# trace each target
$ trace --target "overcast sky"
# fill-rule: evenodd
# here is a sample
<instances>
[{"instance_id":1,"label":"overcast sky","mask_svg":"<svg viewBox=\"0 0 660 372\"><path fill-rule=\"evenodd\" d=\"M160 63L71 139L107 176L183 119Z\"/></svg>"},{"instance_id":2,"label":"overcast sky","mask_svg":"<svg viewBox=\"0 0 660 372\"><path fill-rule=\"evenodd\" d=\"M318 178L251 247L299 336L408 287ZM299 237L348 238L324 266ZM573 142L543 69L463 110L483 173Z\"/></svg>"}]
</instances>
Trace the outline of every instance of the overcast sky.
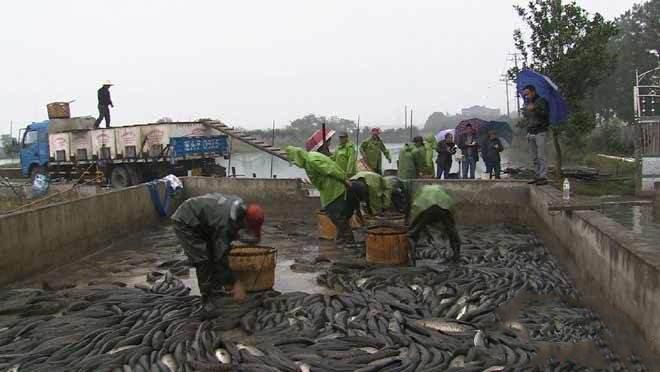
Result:
<instances>
[{"instance_id":1,"label":"overcast sky","mask_svg":"<svg viewBox=\"0 0 660 372\"><path fill-rule=\"evenodd\" d=\"M274 1L60 0L21 0L0 2L0 133L7 133L11 119L15 130L28 122L45 120L47 102L77 100L72 105L73 116L96 115L96 91L105 78L116 84L111 91L115 107L111 114L115 125L149 122L165 116L181 121L205 117L219 118L232 125L254 128L269 127L274 119L279 127L310 112L356 119L359 113L364 124L389 126L402 125L404 104L414 109L414 122L420 126L433 111L454 112L476 103L506 110L505 87L498 79L507 66L507 53L512 52L512 30L521 25L512 8L512 0L466 0L392 1L388 0ZM632 0L578 0L587 9L613 19L634 4Z\"/></svg>"}]
</instances>

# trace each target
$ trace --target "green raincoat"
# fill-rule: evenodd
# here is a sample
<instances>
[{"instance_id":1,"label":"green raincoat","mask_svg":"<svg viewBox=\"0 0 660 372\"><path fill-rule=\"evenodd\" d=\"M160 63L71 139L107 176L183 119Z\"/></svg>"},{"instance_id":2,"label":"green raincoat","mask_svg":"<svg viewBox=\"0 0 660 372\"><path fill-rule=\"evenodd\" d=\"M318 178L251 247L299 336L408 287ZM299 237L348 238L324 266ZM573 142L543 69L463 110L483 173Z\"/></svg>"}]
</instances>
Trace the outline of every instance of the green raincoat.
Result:
<instances>
[{"instance_id":1,"label":"green raincoat","mask_svg":"<svg viewBox=\"0 0 660 372\"><path fill-rule=\"evenodd\" d=\"M414 147L409 144L404 144L404 145L399 154L398 167L398 175L402 180L412 179L416 178L416 173L413 153Z\"/></svg>"},{"instance_id":2,"label":"green raincoat","mask_svg":"<svg viewBox=\"0 0 660 372\"><path fill-rule=\"evenodd\" d=\"M378 139L370 138L363 142L360 146L360 151L363 155L367 164L371 170L377 173L382 173L382 160L381 153L385 156L388 161L391 161L390 153L389 152L382 141L383 140Z\"/></svg>"},{"instance_id":3,"label":"green raincoat","mask_svg":"<svg viewBox=\"0 0 660 372\"><path fill-rule=\"evenodd\" d=\"M425 162L425 153L423 147L419 147L409 144L405 144L399 155L399 169L398 174L400 178L405 180L418 178L418 174L421 173L424 168Z\"/></svg>"},{"instance_id":4,"label":"green raincoat","mask_svg":"<svg viewBox=\"0 0 660 372\"><path fill-rule=\"evenodd\" d=\"M384 177L376 173L364 171L365 172L359 172L350 179L355 180L364 179L369 192L369 205L371 210L371 214L377 214L390 207L391 199L391 187Z\"/></svg>"},{"instance_id":5,"label":"green raincoat","mask_svg":"<svg viewBox=\"0 0 660 372\"><path fill-rule=\"evenodd\" d=\"M414 222L417 217L425 210L435 205L443 209L453 212L455 201L450 195L446 193L442 187L438 185L426 185L416 192L412 203L410 215L410 221Z\"/></svg>"},{"instance_id":6,"label":"green raincoat","mask_svg":"<svg viewBox=\"0 0 660 372\"><path fill-rule=\"evenodd\" d=\"M434 152L437 145L437 141L434 135L430 135L424 140L425 154L425 168L423 173L426 175L435 175L434 160Z\"/></svg>"},{"instance_id":7,"label":"green raincoat","mask_svg":"<svg viewBox=\"0 0 660 372\"><path fill-rule=\"evenodd\" d=\"M336 149L334 153L331 158L345 173L347 177L353 176L356 172L357 165L356 164L357 160L357 156L355 147L350 141L345 144L340 144Z\"/></svg>"},{"instance_id":8,"label":"green raincoat","mask_svg":"<svg viewBox=\"0 0 660 372\"><path fill-rule=\"evenodd\" d=\"M323 208L340 197L344 197L346 190L344 182L346 178L344 172L336 163L326 156L317 152L308 152L301 148L290 146L285 148L289 161L298 166L304 169L311 182L320 191L321 206Z\"/></svg>"}]
</instances>

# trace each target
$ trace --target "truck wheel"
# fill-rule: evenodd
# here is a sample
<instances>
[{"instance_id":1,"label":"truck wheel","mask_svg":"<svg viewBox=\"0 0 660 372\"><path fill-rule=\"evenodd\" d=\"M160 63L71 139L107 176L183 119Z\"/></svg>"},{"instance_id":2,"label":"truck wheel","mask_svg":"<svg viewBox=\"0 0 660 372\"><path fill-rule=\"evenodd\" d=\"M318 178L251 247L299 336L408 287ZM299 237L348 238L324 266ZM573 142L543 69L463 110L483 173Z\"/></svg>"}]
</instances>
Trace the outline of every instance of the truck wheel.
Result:
<instances>
[{"instance_id":1,"label":"truck wheel","mask_svg":"<svg viewBox=\"0 0 660 372\"><path fill-rule=\"evenodd\" d=\"M141 172L136 167L132 166L127 166L130 182L131 185L137 185L142 183L142 179Z\"/></svg>"},{"instance_id":2,"label":"truck wheel","mask_svg":"<svg viewBox=\"0 0 660 372\"><path fill-rule=\"evenodd\" d=\"M30 173L31 180L35 181L34 180L38 174L46 174L45 169L41 166L36 165L31 168Z\"/></svg>"},{"instance_id":3,"label":"truck wheel","mask_svg":"<svg viewBox=\"0 0 660 372\"><path fill-rule=\"evenodd\" d=\"M111 186L114 188L123 188L131 186L131 181L129 173L127 169L123 166L117 166L112 169L111 176Z\"/></svg>"}]
</instances>

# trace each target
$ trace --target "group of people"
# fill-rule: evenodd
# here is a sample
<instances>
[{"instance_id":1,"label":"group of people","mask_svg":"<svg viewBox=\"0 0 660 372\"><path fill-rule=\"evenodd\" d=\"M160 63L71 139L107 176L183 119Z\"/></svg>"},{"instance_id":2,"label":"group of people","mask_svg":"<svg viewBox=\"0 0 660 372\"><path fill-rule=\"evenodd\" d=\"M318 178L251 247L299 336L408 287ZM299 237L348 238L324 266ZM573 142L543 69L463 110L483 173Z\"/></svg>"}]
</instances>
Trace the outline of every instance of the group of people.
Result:
<instances>
[{"instance_id":1,"label":"group of people","mask_svg":"<svg viewBox=\"0 0 660 372\"><path fill-rule=\"evenodd\" d=\"M465 179L474 179L480 151L486 167L486 171L490 178L500 179L501 175L501 158L500 153L505 149L495 131L488 131L488 137L481 143L478 142L478 138L472 125L468 123L456 144L452 133L447 133L444 139L438 142L436 147L437 157L436 161L437 165L437 179L443 178L446 179L451 178L450 173L453 162L453 156L457 154L457 149L461 150L459 173Z\"/></svg>"},{"instance_id":2,"label":"group of people","mask_svg":"<svg viewBox=\"0 0 660 372\"><path fill-rule=\"evenodd\" d=\"M405 214L412 255L410 260L414 265L414 248L424 238L433 245L437 235L448 240L452 251L451 261L459 260L461 243L454 218L454 199L439 185L424 185L414 191L410 179L433 172L428 160L432 150L422 137L416 137L411 145L405 144L399 159L399 176L382 176L382 154L391 162L390 154L380 138L378 129L373 129L371 137L360 145L359 151L368 170L359 172L356 165L356 150L348 139L348 133L341 133L339 145L332 154L327 145L316 151L309 152L301 148L289 146L286 151L289 161L304 169L311 182L320 192L321 209L330 217L337 229L336 241L338 245L350 246L354 239L350 221L353 215L376 215L387 212ZM217 295L230 294L239 302L245 300L246 295L244 287L232 272L228 264L228 254L232 241L237 240L253 244L259 242L264 216L262 208L256 204L247 205L239 197L215 193L186 200L173 215L175 233L191 263L195 267L202 300L202 316L213 317L220 314L212 299ZM456 149L461 149L463 157L463 178L474 178L474 168L480 151L485 160L488 172L495 178L499 178L502 143L492 131L484 143L478 145L475 132L469 124L456 145L450 133L436 145L438 170L436 176L447 178ZM549 127L547 101L537 95L533 85L524 89L526 102L523 114L527 122L530 153L535 164L536 176L530 183L541 185L546 184L545 136Z\"/></svg>"}]
</instances>

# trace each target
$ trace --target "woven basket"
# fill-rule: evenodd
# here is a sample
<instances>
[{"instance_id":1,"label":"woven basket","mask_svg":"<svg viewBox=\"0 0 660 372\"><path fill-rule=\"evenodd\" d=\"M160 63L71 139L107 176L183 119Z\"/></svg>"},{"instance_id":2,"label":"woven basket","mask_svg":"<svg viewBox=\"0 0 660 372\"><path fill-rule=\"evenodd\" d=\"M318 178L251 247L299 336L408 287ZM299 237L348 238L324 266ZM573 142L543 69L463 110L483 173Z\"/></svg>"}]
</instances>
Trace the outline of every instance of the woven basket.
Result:
<instances>
[{"instance_id":1,"label":"woven basket","mask_svg":"<svg viewBox=\"0 0 660 372\"><path fill-rule=\"evenodd\" d=\"M375 264L392 265L404 265L408 263L408 254L410 247L407 235L407 231L404 227L381 226L368 228L368 233L366 241L366 258L367 262Z\"/></svg>"},{"instance_id":2,"label":"woven basket","mask_svg":"<svg viewBox=\"0 0 660 372\"><path fill-rule=\"evenodd\" d=\"M401 214L388 214L380 216L365 216L365 222L367 227L380 226L386 226L401 227L405 226L405 215Z\"/></svg>"},{"instance_id":3,"label":"woven basket","mask_svg":"<svg viewBox=\"0 0 660 372\"><path fill-rule=\"evenodd\" d=\"M323 240L334 240L336 236L336 227L332 221L325 212L319 211L317 213L318 220L319 238ZM350 220L350 224L351 228L356 229L361 227L362 225L356 215L353 215Z\"/></svg>"},{"instance_id":4,"label":"woven basket","mask_svg":"<svg viewBox=\"0 0 660 372\"><path fill-rule=\"evenodd\" d=\"M237 278L243 285L246 291L251 292L270 289L274 286L277 249L271 247L259 246L236 246L231 249L228 255L229 268L233 271Z\"/></svg>"},{"instance_id":5,"label":"woven basket","mask_svg":"<svg viewBox=\"0 0 660 372\"><path fill-rule=\"evenodd\" d=\"M67 102L55 102L47 104L47 110L49 119L65 119L71 117L69 103Z\"/></svg>"}]
</instances>

